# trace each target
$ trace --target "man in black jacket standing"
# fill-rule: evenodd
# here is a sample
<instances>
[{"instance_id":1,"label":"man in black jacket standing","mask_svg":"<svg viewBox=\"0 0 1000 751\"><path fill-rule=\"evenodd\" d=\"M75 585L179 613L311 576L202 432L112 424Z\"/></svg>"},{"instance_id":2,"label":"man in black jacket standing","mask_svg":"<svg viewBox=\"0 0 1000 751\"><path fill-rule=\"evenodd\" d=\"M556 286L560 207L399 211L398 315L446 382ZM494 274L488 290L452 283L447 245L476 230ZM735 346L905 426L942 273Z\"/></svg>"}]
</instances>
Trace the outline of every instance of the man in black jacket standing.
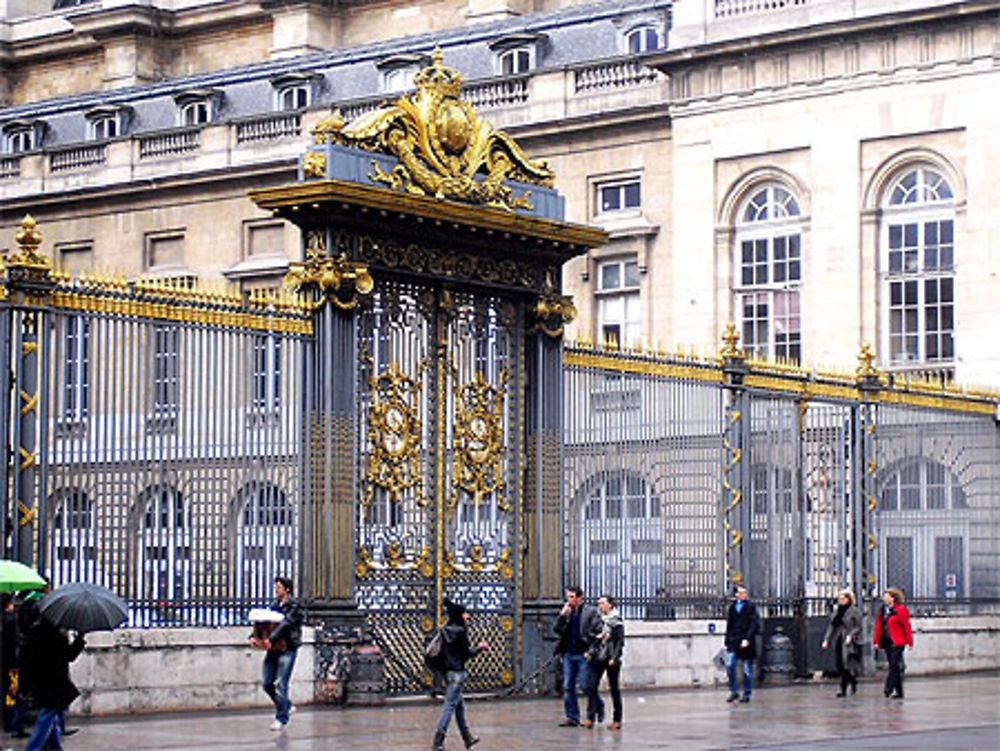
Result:
<instances>
[{"instance_id":1,"label":"man in black jacket standing","mask_svg":"<svg viewBox=\"0 0 1000 751\"><path fill-rule=\"evenodd\" d=\"M756 637L759 631L760 625L756 607L748 598L747 588L741 585L736 587L736 600L729 606L725 639L727 654L726 666L730 689L730 693L727 701L732 702L738 699L745 703L750 701L754 663L756 656ZM742 662L744 678L744 693L740 699L738 692L737 661Z\"/></svg>"},{"instance_id":2,"label":"man in black jacket standing","mask_svg":"<svg viewBox=\"0 0 1000 751\"><path fill-rule=\"evenodd\" d=\"M262 640L251 638L251 646L267 650L263 665L262 678L263 688L276 707L275 719L269 729L277 731L284 729L290 718L292 706L289 696L289 684L301 638L301 629L304 618L302 608L292 595L293 583L288 577L278 576L274 581L275 601L270 605L271 609L283 613L283 618L269 636Z\"/></svg>"},{"instance_id":3,"label":"man in black jacket standing","mask_svg":"<svg viewBox=\"0 0 1000 751\"><path fill-rule=\"evenodd\" d=\"M559 638L555 654L563 656L563 681L565 718L559 726L571 727L580 726L580 713L577 695L577 682L581 681L588 691L588 700L599 707L600 701L596 694L596 685L593 689L594 697L589 696L591 690L586 655L590 646L602 631L603 621L597 607L583 603L583 590L577 585L566 588L566 602L561 610L555 626L555 631ZM598 721L602 721L604 717L598 717Z\"/></svg>"}]
</instances>

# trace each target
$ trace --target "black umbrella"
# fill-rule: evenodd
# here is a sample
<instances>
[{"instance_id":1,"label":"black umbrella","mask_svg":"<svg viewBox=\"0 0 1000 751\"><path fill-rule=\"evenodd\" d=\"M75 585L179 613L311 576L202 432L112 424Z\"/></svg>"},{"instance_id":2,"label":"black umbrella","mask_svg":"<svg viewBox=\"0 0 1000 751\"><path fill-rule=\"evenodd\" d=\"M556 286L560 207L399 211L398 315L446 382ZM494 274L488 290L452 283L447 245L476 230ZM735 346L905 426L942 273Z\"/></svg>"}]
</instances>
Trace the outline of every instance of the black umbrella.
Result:
<instances>
[{"instance_id":1,"label":"black umbrella","mask_svg":"<svg viewBox=\"0 0 1000 751\"><path fill-rule=\"evenodd\" d=\"M93 631L112 630L127 620L128 605L112 591L104 587L92 584L79 582L67 584L46 595L40 607L41 614L52 624L84 633Z\"/></svg>"}]
</instances>

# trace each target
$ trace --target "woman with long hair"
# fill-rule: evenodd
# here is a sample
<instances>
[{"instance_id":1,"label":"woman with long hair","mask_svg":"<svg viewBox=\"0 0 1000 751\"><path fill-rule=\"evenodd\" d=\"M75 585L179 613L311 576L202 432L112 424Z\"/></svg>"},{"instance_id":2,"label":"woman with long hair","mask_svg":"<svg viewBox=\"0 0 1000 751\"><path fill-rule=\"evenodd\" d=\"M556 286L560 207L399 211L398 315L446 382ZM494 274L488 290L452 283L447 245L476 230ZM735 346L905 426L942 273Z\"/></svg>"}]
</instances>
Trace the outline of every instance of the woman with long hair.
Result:
<instances>
[{"instance_id":1,"label":"woman with long hair","mask_svg":"<svg viewBox=\"0 0 1000 751\"><path fill-rule=\"evenodd\" d=\"M823 649L834 648L837 671L840 677L840 690L837 697L845 697L849 686L851 694L856 693L861 664L862 616L856 605L855 596L851 590L845 589L838 594L838 603L831 614L822 645Z\"/></svg>"},{"instance_id":2,"label":"woman with long hair","mask_svg":"<svg viewBox=\"0 0 1000 751\"><path fill-rule=\"evenodd\" d=\"M913 647L913 634L907 609L903 603L904 597L902 592L895 588L888 588L883 593L883 605L879 611L874 630L874 646L886 650L889 667L884 688L885 696L900 699L904 698L902 673L903 669L903 653L906 647Z\"/></svg>"},{"instance_id":3,"label":"woman with long hair","mask_svg":"<svg viewBox=\"0 0 1000 751\"><path fill-rule=\"evenodd\" d=\"M606 671L613 707L612 721L608 726L609 730L620 729L622 720L622 704L619 683L622 656L624 647L625 631L623 621L616 607L616 601L611 595L602 595L597 603L602 619L602 629L590 648L587 655L590 685L588 696L596 698L596 702L588 698L588 717L584 723L584 727L593 727L595 721L603 719L604 707L598 696L598 686L602 677Z\"/></svg>"}]
</instances>

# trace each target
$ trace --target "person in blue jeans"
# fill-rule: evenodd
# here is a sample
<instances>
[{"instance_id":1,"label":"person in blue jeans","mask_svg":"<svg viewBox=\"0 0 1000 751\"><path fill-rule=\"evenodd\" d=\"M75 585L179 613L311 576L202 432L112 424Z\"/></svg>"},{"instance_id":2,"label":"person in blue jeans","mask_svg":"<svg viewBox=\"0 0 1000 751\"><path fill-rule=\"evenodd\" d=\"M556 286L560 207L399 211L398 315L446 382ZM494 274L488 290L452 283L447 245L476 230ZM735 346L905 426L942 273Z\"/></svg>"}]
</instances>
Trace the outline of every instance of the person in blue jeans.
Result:
<instances>
[{"instance_id":1,"label":"person in blue jeans","mask_svg":"<svg viewBox=\"0 0 1000 751\"><path fill-rule=\"evenodd\" d=\"M301 639L301 629L304 618L301 606L293 596L293 583L288 577L279 576L274 579L275 600L271 603L270 608L283 614L283 618L266 639L251 638L251 647L267 649L262 670L262 683L264 691L275 705L276 715L270 729L276 731L284 729L294 711L289 696L289 684Z\"/></svg>"},{"instance_id":2,"label":"person in blue jeans","mask_svg":"<svg viewBox=\"0 0 1000 751\"><path fill-rule=\"evenodd\" d=\"M725 640L726 654L726 666L730 690L727 701L731 703L738 699L744 703L749 703L752 691L752 680L756 650L756 638L760 629L760 623L756 607L749 599L746 587L737 585L734 601L728 610ZM737 673L737 662L742 663L744 692L742 698L738 694L739 683Z\"/></svg>"},{"instance_id":3,"label":"person in blue jeans","mask_svg":"<svg viewBox=\"0 0 1000 751\"><path fill-rule=\"evenodd\" d=\"M488 646L484 640L476 647L471 648L467 628L469 614L464 606L444 598L443 603L448 615L448 621L441 630L442 638L442 647L439 663L445 675L447 686L444 705L437 727L432 745L432 751L443 751L447 730L453 714L467 750L481 740L473 735L467 724L463 694L464 685L467 677L466 664L468 660L486 650Z\"/></svg>"},{"instance_id":4,"label":"person in blue jeans","mask_svg":"<svg viewBox=\"0 0 1000 751\"><path fill-rule=\"evenodd\" d=\"M598 722L603 721L603 703L597 694L597 686L590 681L586 655L591 645L601 633L604 624L597 607L584 603L584 591L578 586L571 586L566 589L566 602L561 610L555 626L558 641L555 652L563 657L563 685L565 718L559 726L574 727L581 725L577 689L578 682L586 687L589 705L597 707L596 718ZM593 727L593 721L588 719L583 724L587 727Z\"/></svg>"},{"instance_id":5,"label":"person in blue jeans","mask_svg":"<svg viewBox=\"0 0 1000 751\"><path fill-rule=\"evenodd\" d=\"M24 751L40 751L46 747L54 751L62 751L63 726L69 706L79 693L69 676L69 663L76 659L85 647L83 635L78 633L71 643L64 631L52 624L44 617L40 617L30 629L26 642L26 655L22 662L23 677L31 694L38 713L34 727Z\"/></svg>"}]
</instances>

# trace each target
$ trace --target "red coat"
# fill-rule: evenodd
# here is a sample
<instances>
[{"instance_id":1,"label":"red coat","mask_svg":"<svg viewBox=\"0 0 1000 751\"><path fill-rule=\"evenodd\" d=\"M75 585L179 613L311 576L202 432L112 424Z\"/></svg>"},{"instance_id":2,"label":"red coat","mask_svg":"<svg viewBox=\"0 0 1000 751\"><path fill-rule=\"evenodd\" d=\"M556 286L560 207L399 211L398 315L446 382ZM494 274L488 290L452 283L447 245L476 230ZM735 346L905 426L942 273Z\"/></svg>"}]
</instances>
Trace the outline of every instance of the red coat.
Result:
<instances>
[{"instance_id":1,"label":"red coat","mask_svg":"<svg viewBox=\"0 0 1000 751\"><path fill-rule=\"evenodd\" d=\"M907 608L902 604L894 605L895 612L886 619L886 629L893 646L906 646L913 647L913 634ZM882 634L882 617L881 610L875 621L874 640L874 645L879 648Z\"/></svg>"}]
</instances>

